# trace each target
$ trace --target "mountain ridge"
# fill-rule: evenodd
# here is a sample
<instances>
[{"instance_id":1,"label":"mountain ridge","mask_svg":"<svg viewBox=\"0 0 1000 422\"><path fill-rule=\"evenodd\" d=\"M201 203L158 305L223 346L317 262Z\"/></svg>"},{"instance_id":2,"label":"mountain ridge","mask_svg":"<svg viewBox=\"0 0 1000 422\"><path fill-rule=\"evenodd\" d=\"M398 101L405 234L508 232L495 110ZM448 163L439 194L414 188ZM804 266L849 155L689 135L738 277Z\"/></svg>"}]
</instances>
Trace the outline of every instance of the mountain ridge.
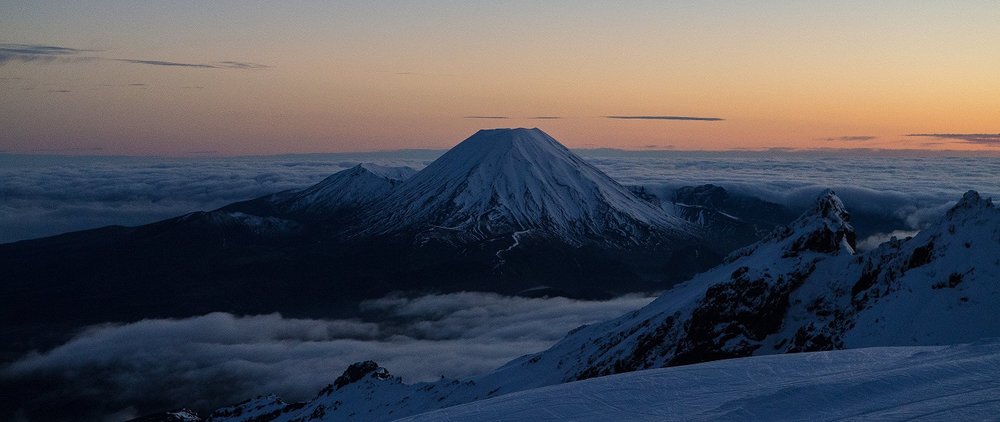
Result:
<instances>
[{"instance_id":1,"label":"mountain ridge","mask_svg":"<svg viewBox=\"0 0 1000 422\"><path fill-rule=\"evenodd\" d=\"M639 370L753 356L877 346L919 346L976 342L979 338L1000 336L1000 327L993 323L993 312L1000 304L1000 259L1000 211L972 190L936 223L913 238L891 240L872 251L857 253L852 246L850 216L832 190L819 195L814 207L788 226L776 229L771 236L733 255L724 263L672 288L646 307L607 322L580 327L546 351L520 357L490 373L466 379L407 385L373 362L368 365L372 374L324 391L312 401L288 405L275 396L257 398L237 406L221 409L211 417L217 421L266 420L287 420L314 415L338 419L392 419L530 389ZM975 254L967 252L976 244Z\"/></svg>"}]
</instances>

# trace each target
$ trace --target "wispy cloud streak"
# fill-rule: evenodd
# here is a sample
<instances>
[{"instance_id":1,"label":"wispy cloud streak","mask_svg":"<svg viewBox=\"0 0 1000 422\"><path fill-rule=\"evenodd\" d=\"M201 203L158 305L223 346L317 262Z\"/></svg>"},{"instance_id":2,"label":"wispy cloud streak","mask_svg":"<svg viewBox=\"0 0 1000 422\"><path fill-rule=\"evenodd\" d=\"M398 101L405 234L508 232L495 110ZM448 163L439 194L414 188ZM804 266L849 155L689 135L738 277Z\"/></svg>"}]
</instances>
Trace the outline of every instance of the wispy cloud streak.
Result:
<instances>
[{"instance_id":1,"label":"wispy cloud streak","mask_svg":"<svg viewBox=\"0 0 1000 422\"><path fill-rule=\"evenodd\" d=\"M112 59L115 61L137 64L171 67L179 67L202 68L216 68L215 66L207 64L202 64L186 63L156 60L123 59Z\"/></svg>"},{"instance_id":2,"label":"wispy cloud streak","mask_svg":"<svg viewBox=\"0 0 1000 422\"><path fill-rule=\"evenodd\" d=\"M190 63L151 59L107 58L95 56L85 56L80 54L91 52L97 52L101 50L89 50L50 45L32 44L0 43L0 66L14 61L25 62L68 62L94 60L101 60L166 67L217 69L257 70L271 68L272 66L258 63L238 61L221 61L210 63Z\"/></svg>"},{"instance_id":3,"label":"wispy cloud streak","mask_svg":"<svg viewBox=\"0 0 1000 422\"><path fill-rule=\"evenodd\" d=\"M711 117L674 116L642 115L608 115L610 116L603 116L608 119L627 120L667 120L690 121L723 121L723 118Z\"/></svg>"},{"instance_id":4,"label":"wispy cloud streak","mask_svg":"<svg viewBox=\"0 0 1000 422\"><path fill-rule=\"evenodd\" d=\"M223 61L218 63L214 66L217 68L240 69L264 69L271 68L272 66L261 64L249 62Z\"/></svg>"},{"instance_id":5,"label":"wispy cloud streak","mask_svg":"<svg viewBox=\"0 0 1000 422\"><path fill-rule=\"evenodd\" d=\"M861 142L868 141L877 139L877 136L861 135L847 135L849 136L830 137L824 138L820 138L820 140L826 141L830 141Z\"/></svg>"},{"instance_id":6,"label":"wispy cloud streak","mask_svg":"<svg viewBox=\"0 0 1000 422\"><path fill-rule=\"evenodd\" d=\"M96 50L87 50L56 46L36 44L20 44L0 43L0 65L15 61L25 62L40 61L48 61L63 60L67 61L95 59L91 57L79 57L79 53L92 52Z\"/></svg>"},{"instance_id":7,"label":"wispy cloud streak","mask_svg":"<svg viewBox=\"0 0 1000 422\"><path fill-rule=\"evenodd\" d=\"M919 133L915 134L908 134L907 137L927 137L945 140L955 140L972 144L996 146L994 145L1000 145L1000 133L993 134L985 133L972 133L968 134L954 133Z\"/></svg>"}]
</instances>

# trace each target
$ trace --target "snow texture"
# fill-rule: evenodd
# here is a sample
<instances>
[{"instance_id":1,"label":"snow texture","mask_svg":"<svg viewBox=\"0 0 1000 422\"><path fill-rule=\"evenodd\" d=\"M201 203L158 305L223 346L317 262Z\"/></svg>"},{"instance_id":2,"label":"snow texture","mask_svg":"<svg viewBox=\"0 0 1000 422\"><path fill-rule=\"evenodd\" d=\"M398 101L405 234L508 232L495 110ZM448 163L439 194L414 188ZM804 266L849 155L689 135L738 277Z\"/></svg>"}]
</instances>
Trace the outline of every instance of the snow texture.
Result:
<instances>
[{"instance_id":1,"label":"snow texture","mask_svg":"<svg viewBox=\"0 0 1000 422\"><path fill-rule=\"evenodd\" d=\"M577 329L549 350L516 359L491 373L462 380L443 379L437 382L408 385L379 367L354 382L327 389L311 402L287 405L271 395L216 412L215 420L307 420L314 416L328 420L386 420L546 386L627 372L750 356L882 346L927 346L975 342L985 337L1000 337L996 312L1000 302L1000 210L971 190L939 222L910 239L894 239L869 252L856 254L849 214L833 191L825 191L805 214L788 226L776 229L769 237L728 257L725 263L669 290L649 305L614 320ZM755 408L788 402L790 413L830 408L829 416L934 417L954 404L949 394L968 393L964 409L971 412L996 411L998 344L948 349L898 349L774 357L655 372L666 385L647 384L639 389L671 398L691 398L686 404L689 417L756 417ZM599 403L567 407L534 417L584 417L595 407L639 418L647 410L651 418L660 418L674 400L643 398L633 409ZM732 378L756 371L762 376L775 375L772 390ZM609 387L599 382L570 384L552 396L593 398L594 394L570 392L577 386ZM704 373L716 374L701 381L670 383ZM698 403L699 391L723 396ZM797 391L795 379L818 382ZM838 398L858 385L863 394ZM609 379L644 381L636 374ZM731 403L714 410L703 407L721 401ZM975 353L984 347L990 350L983 357ZM772 408L760 417L777 416ZM971 363L960 355L973 352ZM480 404L472 404L464 411L474 411ZM941 373L962 368L951 376Z\"/></svg>"},{"instance_id":2,"label":"snow texture","mask_svg":"<svg viewBox=\"0 0 1000 422\"><path fill-rule=\"evenodd\" d=\"M389 167L368 163L363 163L351 168L335 173L319 183L301 191L272 195L271 200L277 205L288 211L319 215L367 205L384 198L397 186L417 172L410 167Z\"/></svg>"},{"instance_id":3,"label":"snow texture","mask_svg":"<svg viewBox=\"0 0 1000 422\"><path fill-rule=\"evenodd\" d=\"M578 245L593 241L631 244L647 242L652 233L660 232L690 238L695 228L683 219L669 215L639 199L630 191L573 153L541 130L519 128L481 130L452 149L408 180L377 206L380 211L371 217L369 233L386 234L409 230L445 229L467 232L480 239L519 232L553 236L570 244Z\"/></svg>"},{"instance_id":4,"label":"snow texture","mask_svg":"<svg viewBox=\"0 0 1000 422\"><path fill-rule=\"evenodd\" d=\"M409 421L600 421L621 420L680 421L703 420L882 420L993 420L1000 410L1000 341L995 340L957 346L876 348L744 358L671 368L640 371L515 393L493 399L457 406L403 419Z\"/></svg>"}]
</instances>

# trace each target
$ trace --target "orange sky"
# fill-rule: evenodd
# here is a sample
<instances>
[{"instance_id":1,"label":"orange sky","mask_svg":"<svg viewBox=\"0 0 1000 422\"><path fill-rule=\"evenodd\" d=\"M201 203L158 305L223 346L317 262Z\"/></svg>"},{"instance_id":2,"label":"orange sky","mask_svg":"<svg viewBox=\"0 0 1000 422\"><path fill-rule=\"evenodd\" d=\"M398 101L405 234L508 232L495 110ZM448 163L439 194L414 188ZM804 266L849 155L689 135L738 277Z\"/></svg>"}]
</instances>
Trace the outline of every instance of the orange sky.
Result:
<instances>
[{"instance_id":1,"label":"orange sky","mask_svg":"<svg viewBox=\"0 0 1000 422\"><path fill-rule=\"evenodd\" d=\"M765 5L730 2L631 2L627 4L568 2L358 2L292 1L247 7L244 2L51 2L11 1L0 6L0 152L94 152L112 154L179 154L212 151L225 155L449 147L481 127L538 126L571 147L714 149L763 148L916 148L949 149L1000 149L1000 7L992 2L769 2ZM722 118L717 121L609 119L603 116L678 116ZM505 116L509 119L470 119L465 116ZM534 116L557 116L561 119L527 119ZM55 54L43 47L68 48ZM906 134L948 135L911 137Z\"/></svg>"}]
</instances>

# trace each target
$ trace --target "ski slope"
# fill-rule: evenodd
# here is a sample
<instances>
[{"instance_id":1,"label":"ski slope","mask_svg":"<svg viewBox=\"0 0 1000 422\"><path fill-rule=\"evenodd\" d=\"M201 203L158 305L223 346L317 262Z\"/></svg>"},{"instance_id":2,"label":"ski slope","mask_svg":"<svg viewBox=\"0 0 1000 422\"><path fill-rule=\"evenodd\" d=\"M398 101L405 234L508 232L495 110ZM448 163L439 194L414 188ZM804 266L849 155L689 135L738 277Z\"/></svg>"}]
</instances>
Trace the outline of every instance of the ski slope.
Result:
<instances>
[{"instance_id":1,"label":"ski slope","mask_svg":"<svg viewBox=\"0 0 1000 422\"><path fill-rule=\"evenodd\" d=\"M971 344L948 346L874 348L752 357L620 374L509 394L495 398L447 408L402 419L408 421L543 421L584 420L599 421L622 420L811 420L996 420L1000 415L1000 339L990 339Z\"/></svg>"}]
</instances>

